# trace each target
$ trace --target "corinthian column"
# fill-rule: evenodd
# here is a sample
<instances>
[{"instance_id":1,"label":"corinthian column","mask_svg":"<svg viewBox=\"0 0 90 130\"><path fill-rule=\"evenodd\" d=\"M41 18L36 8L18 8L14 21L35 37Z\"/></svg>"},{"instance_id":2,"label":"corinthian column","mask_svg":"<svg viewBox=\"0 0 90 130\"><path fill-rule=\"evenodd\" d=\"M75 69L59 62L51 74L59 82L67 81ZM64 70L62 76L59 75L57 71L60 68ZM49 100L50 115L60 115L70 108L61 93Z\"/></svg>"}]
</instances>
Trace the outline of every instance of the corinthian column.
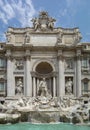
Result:
<instances>
[{"instance_id":1,"label":"corinthian column","mask_svg":"<svg viewBox=\"0 0 90 130\"><path fill-rule=\"evenodd\" d=\"M14 82L13 69L13 65L12 60L10 55L12 54L8 55L8 51L6 57L7 55L7 96L14 96L15 94L15 86ZM10 52L9 51L9 53L10 53Z\"/></svg>"},{"instance_id":2,"label":"corinthian column","mask_svg":"<svg viewBox=\"0 0 90 130\"><path fill-rule=\"evenodd\" d=\"M58 56L59 70L59 80L58 78L59 82L59 90L58 88L59 92L59 96L64 96L65 94L65 85L64 72L64 63L62 54L62 50L59 50Z\"/></svg>"},{"instance_id":3,"label":"corinthian column","mask_svg":"<svg viewBox=\"0 0 90 130\"><path fill-rule=\"evenodd\" d=\"M81 59L80 55L77 55L77 59L76 72L76 96L79 96L77 97L81 96Z\"/></svg>"},{"instance_id":4,"label":"corinthian column","mask_svg":"<svg viewBox=\"0 0 90 130\"><path fill-rule=\"evenodd\" d=\"M37 78L33 77L33 97L36 97L36 79Z\"/></svg>"},{"instance_id":5,"label":"corinthian column","mask_svg":"<svg viewBox=\"0 0 90 130\"><path fill-rule=\"evenodd\" d=\"M26 91L25 89L26 93L26 96L31 96L32 98L32 83L31 70L31 62L30 55L30 51L28 51L30 50L26 51L26 71L25 78L26 86L25 87ZM27 53L28 53L28 54L27 55Z\"/></svg>"},{"instance_id":6,"label":"corinthian column","mask_svg":"<svg viewBox=\"0 0 90 130\"><path fill-rule=\"evenodd\" d=\"M56 80L54 76L53 79L53 97L56 97Z\"/></svg>"}]
</instances>

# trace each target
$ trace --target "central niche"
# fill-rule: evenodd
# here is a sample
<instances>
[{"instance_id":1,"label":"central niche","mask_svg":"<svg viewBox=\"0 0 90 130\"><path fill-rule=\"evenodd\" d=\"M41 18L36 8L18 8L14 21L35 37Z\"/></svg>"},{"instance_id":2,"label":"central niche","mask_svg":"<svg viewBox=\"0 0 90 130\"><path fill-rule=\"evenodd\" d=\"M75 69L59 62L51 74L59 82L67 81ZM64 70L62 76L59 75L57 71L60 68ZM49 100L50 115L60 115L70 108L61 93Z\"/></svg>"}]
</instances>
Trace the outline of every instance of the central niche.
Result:
<instances>
[{"instance_id":1,"label":"central niche","mask_svg":"<svg viewBox=\"0 0 90 130\"><path fill-rule=\"evenodd\" d=\"M42 62L38 64L36 68L36 72L40 73L41 74L47 74L52 72L53 70L52 66L48 63L46 62Z\"/></svg>"}]
</instances>

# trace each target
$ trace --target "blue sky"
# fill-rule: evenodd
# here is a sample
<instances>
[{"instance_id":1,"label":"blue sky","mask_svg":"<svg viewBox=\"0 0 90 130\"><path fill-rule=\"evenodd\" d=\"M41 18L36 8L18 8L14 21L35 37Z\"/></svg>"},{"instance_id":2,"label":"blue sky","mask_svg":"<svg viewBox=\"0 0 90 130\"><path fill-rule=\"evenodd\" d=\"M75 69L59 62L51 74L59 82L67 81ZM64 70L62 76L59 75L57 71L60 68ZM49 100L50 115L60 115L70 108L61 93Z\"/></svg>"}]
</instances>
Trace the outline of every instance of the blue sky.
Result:
<instances>
[{"instance_id":1,"label":"blue sky","mask_svg":"<svg viewBox=\"0 0 90 130\"><path fill-rule=\"evenodd\" d=\"M38 13L41 11L48 11L49 15L55 18L56 20L55 26L58 27L68 28L79 27L81 33L83 38L82 37L82 42L90 42L90 0L0 0L0 41L4 41L5 39L5 33L7 29L9 26L16 27L23 27L32 26L32 24L30 21L32 18L38 16Z\"/></svg>"}]
</instances>

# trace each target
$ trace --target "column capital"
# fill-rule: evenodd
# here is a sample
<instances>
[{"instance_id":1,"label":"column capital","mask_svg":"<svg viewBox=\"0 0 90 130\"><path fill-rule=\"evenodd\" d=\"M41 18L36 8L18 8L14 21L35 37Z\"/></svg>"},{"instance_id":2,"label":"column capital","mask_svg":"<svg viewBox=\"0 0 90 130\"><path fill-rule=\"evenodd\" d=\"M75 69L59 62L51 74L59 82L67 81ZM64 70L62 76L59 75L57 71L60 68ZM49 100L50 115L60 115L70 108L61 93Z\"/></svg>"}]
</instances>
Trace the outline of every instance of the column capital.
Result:
<instances>
[{"instance_id":1,"label":"column capital","mask_svg":"<svg viewBox=\"0 0 90 130\"><path fill-rule=\"evenodd\" d=\"M63 60L64 58L62 50L58 50L57 58L60 60L60 59Z\"/></svg>"},{"instance_id":2,"label":"column capital","mask_svg":"<svg viewBox=\"0 0 90 130\"><path fill-rule=\"evenodd\" d=\"M31 59L31 56L25 56L26 59L29 60Z\"/></svg>"},{"instance_id":3,"label":"column capital","mask_svg":"<svg viewBox=\"0 0 90 130\"><path fill-rule=\"evenodd\" d=\"M7 55L5 55L7 59L12 61L14 58L13 56L9 55L5 54Z\"/></svg>"},{"instance_id":4,"label":"column capital","mask_svg":"<svg viewBox=\"0 0 90 130\"><path fill-rule=\"evenodd\" d=\"M25 53L25 58L29 60L30 60L31 56L30 50L28 48Z\"/></svg>"},{"instance_id":5,"label":"column capital","mask_svg":"<svg viewBox=\"0 0 90 130\"><path fill-rule=\"evenodd\" d=\"M7 59L12 61L14 58L12 55L11 50L9 49L7 50L5 55Z\"/></svg>"},{"instance_id":6,"label":"column capital","mask_svg":"<svg viewBox=\"0 0 90 130\"><path fill-rule=\"evenodd\" d=\"M81 51L82 50L78 49L76 51L76 56L81 56Z\"/></svg>"}]
</instances>

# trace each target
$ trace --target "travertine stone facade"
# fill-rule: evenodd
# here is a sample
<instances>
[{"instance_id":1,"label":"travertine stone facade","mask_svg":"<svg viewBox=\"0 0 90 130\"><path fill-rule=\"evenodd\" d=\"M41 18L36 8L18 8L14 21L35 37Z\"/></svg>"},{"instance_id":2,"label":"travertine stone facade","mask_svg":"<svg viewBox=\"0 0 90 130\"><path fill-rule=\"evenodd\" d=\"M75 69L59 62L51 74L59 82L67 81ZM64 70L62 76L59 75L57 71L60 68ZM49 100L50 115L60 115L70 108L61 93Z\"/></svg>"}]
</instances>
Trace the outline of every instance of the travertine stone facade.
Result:
<instances>
[{"instance_id":1,"label":"travertine stone facade","mask_svg":"<svg viewBox=\"0 0 90 130\"><path fill-rule=\"evenodd\" d=\"M78 97L85 93L89 93L90 91L90 43L82 43L80 42L81 38L81 33L80 33L78 28L60 28L62 27L55 28L54 25L55 19L49 16L48 13L43 11L44 12L40 12L39 16L36 18L32 19L33 25L33 27L19 28L15 28L11 27L7 29L6 35L7 39L6 43L0 43L0 95L3 96L10 97L21 96L23 95L27 97L35 97L37 96L38 86L43 77L44 78L45 78L47 83L48 89L52 96L54 97L58 96L58 97L62 96L73 95Z\"/></svg>"}]
</instances>

